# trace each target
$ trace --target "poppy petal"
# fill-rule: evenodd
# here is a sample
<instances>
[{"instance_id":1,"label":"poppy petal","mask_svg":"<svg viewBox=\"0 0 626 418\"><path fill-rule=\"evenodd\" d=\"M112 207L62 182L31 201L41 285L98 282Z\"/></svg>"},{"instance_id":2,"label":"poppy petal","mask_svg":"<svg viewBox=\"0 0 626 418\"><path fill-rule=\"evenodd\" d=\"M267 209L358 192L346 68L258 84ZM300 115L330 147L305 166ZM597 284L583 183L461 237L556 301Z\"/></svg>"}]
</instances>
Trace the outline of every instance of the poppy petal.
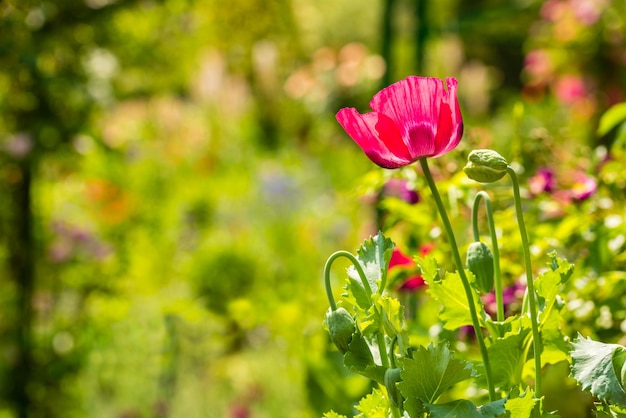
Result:
<instances>
[{"instance_id":1,"label":"poppy petal","mask_svg":"<svg viewBox=\"0 0 626 418\"><path fill-rule=\"evenodd\" d=\"M435 150L434 157L447 153L456 147L460 141L463 133L463 125L462 118L456 92L457 88L457 80L453 78L447 78L447 93L442 92L437 134L435 138Z\"/></svg>"},{"instance_id":2,"label":"poppy petal","mask_svg":"<svg viewBox=\"0 0 626 418\"><path fill-rule=\"evenodd\" d=\"M384 114L393 120L395 124L401 128L400 132L413 160L432 155L436 153L435 140L439 119L440 107L444 92L442 79L411 76L389 86L376 94L370 103L371 108L375 111Z\"/></svg>"},{"instance_id":3,"label":"poppy petal","mask_svg":"<svg viewBox=\"0 0 626 418\"><path fill-rule=\"evenodd\" d=\"M384 168L396 168L404 166L411 163L410 155L397 127L391 119L384 115L376 112L361 114L354 108L344 108L337 113L336 119L348 134L362 149L371 160L378 165Z\"/></svg>"}]
</instances>

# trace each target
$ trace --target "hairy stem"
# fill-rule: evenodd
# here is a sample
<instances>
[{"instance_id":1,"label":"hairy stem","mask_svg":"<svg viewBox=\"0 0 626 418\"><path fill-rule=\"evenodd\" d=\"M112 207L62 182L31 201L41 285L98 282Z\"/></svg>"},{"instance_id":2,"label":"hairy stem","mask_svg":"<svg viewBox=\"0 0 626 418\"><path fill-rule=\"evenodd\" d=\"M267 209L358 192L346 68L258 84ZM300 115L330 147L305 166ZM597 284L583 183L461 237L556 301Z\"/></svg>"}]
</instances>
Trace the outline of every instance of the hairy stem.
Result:
<instances>
[{"instance_id":1,"label":"hairy stem","mask_svg":"<svg viewBox=\"0 0 626 418\"><path fill-rule=\"evenodd\" d=\"M472 290L463 265L452 227L442 200L430 171L426 157L419 160L425 177L427 181L436 204L446 232L447 234L455 264L462 282L467 299L474 329L479 346L484 366L491 401L497 400L493 382L490 362L478 316L476 310Z\"/></svg>"},{"instance_id":2,"label":"hairy stem","mask_svg":"<svg viewBox=\"0 0 626 418\"><path fill-rule=\"evenodd\" d=\"M532 330L534 351L535 371L535 396L540 399L542 390L541 377L541 361L542 343L539 329L536 296L534 286L529 244L522 209L519 185L515 171L509 165L507 172L512 180L516 213L521 238L525 264L528 294L528 299Z\"/></svg>"}]
</instances>

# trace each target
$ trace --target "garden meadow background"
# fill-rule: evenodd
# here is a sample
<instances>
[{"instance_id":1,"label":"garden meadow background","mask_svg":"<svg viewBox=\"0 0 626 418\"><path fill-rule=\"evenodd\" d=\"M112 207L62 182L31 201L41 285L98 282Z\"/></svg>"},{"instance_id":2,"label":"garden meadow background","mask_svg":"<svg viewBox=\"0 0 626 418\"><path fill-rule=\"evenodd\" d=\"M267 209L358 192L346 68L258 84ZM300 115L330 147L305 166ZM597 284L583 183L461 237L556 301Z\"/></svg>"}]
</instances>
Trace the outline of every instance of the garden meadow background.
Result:
<instances>
[{"instance_id":1,"label":"garden meadow background","mask_svg":"<svg viewBox=\"0 0 626 418\"><path fill-rule=\"evenodd\" d=\"M377 90L408 75L457 77L466 133L457 150L432 162L455 216L465 218L476 186L465 180L461 170L470 149L492 147L516 165L523 182L536 266L543 266L551 249L576 264L564 311L566 335L582 334L606 342L620 342L626 328L625 172L626 113L599 124L607 108L626 100L626 2L619 0L479 0L475 1L347 0L4 0L0 2L0 417L105 417L109 418L212 417L247 418L318 417L330 409L349 415L354 402L370 391L370 382L346 371L322 324L327 305L322 282L323 262L336 249L354 250L381 227L409 255L419 254L417 242L438 245L436 213L395 193L379 193L392 177L419 193L425 187L414 168L390 172L375 167L335 121L336 110L349 105L363 111ZM562 417L582 417L589 400L567 376L567 364L556 364L544 391L563 394ZM504 234L515 230L510 202L504 197L497 220ZM518 238L502 242L503 259L520 259ZM510 286L522 275L522 266L512 263L502 267ZM427 301L423 288L403 297ZM343 275L336 267L337 295Z\"/></svg>"}]
</instances>

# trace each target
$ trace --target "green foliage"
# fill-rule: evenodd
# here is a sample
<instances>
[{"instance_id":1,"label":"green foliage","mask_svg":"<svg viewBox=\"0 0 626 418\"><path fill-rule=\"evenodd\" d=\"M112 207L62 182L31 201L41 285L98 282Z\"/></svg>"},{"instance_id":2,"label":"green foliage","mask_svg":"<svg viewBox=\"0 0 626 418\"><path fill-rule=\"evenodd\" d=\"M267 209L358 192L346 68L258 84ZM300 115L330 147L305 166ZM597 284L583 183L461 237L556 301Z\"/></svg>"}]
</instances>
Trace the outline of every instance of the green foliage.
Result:
<instances>
[{"instance_id":1,"label":"green foliage","mask_svg":"<svg viewBox=\"0 0 626 418\"><path fill-rule=\"evenodd\" d=\"M572 359L572 376L577 380L584 390L588 390L595 396L607 403L621 407L626 407L626 393L623 386L622 371L624 363L624 347L617 344L608 344L597 342L579 335L577 339L572 343L572 350L570 354Z\"/></svg>"},{"instance_id":2,"label":"green foliage","mask_svg":"<svg viewBox=\"0 0 626 418\"><path fill-rule=\"evenodd\" d=\"M402 380L398 385L403 396L407 399L415 398L426 404L435 402L444 392L453 386L475 375L470 363L456 359L445 344L431 345L426 348L418 347L413 353L413 358L404 360L403 369L401 374Z\"/></svg>"},{"instance_id":3,"label":"green foliage","mask_svg":"<svg viewBox=\"0 0 626 418\"><path fill-rule=\"evenodd\" d=\"M432 283L429 287L428 291L430 295L442 305L440 316L445 328L449 330L455 330L464 326L472 325L472 320L470 315L468 302L464 288L460 277L457 272L452 273L446 272L444 279ZM479 301L478 293L472 290L473 301L477 312L482 312L482 317L485 317L484 309ZM468 276L474 278L472 274L468 272Z\"/></svg>"}]
</instances>

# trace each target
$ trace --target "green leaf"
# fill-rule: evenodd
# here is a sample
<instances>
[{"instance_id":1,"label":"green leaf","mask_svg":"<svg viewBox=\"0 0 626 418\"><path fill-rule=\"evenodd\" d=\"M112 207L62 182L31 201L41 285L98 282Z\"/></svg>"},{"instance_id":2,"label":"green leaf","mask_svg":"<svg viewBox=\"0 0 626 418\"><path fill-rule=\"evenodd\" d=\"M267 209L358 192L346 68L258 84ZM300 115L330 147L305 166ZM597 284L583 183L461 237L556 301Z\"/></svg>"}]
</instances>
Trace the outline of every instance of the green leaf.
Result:
<instances>
[{"instance_id":1,"label":"green leaf","mask_svg":"<svg viewBox=\"0 0 626 418\"><path fill-rule=\"evenodd\" d=\"M402 331L404 319L404 308L397 299L384 295L377 299L376 302L382 317L382 324L388 337L392 339Z\"/></svg>"},{"instance_id":2,"label":"green leaf","mask_svg":"<svg viewBox=\"0 0 626 418\"><path fill-rule=\"evenodd\" d=\"M457 417L468 418L494 418L502 415L506 413L504 406L506 399L502 399L477 408L475 404L468 400L458 400L443 404L427 404L426 407L432 418L453 418Z\"/></svg>"},{"instance_id":3,"label":"green leaf","mask_svg":"<svg viewBox=\"0 0 626 418\"><path fill-rule=\"evenodd\" d=\"M560 312L564 304L559 296L559 292L563 284L568 280L572 273L574 266L565 260L557 258L555 253L550 253L551 261L549 264L549 269L542 273L535 281L535 285L538 297L539 313L539 326L542 336L542 340L544 347L542 358L542 364L553 363L553 364L566 359L569 347L561 331L562 318Z\"/></svg>"},{"instance_id":4,"label":"green leaf","mask_svg":"<svg viewBox=\"0 0 626 418\"><path fill-rule=\"evenodd\" d=\"M357 258L363 268L367 280L373 293L377 292L380 284L385 285L389 262L395 245L391 239L385 238L383 234L379 234L365 241L357 251ZM354 266L348 267L348 275L360 284L361 280Z\"/></svg>"},{"instance_id":5,"label":"green leaf","mask_svg":"<svg viewBox=\"0 0 626 418\"><path fill-rule=\"evenodd\" d=\"M607 344L584 338L579 334L578 338L572 343L573 349L570 354L572 359L572 375L579 383L583 390L590 391L593 395L610 404L626 407L626 393L620 384L613 366L613 358L616 352L618 356L624 348L620 345L614 344Z\"/></svg>"},{"instance_id":6,"label":"green leaf","mask_svg":"<svg viewBox=\"0 0 626 418\"><path fill-rule=\"evenodd\" d=\"M388 418L389 414L389 402L381 391L375 388L372 392L360 400L359 404L355 406L355 409L360 412L355 418Z\"/></svg>"},{"instance_id":7,"label":"green leaf","mask_svg":"<svg viewBox=\"0 0 626 418\"><path fill-rule=\"evenodd\" d=\"M518 397L513 398L509 398L505 403L505 408L510 414L509 418L530 418L537 400L534 397L534 393L531 389L527 389L525 393Z\"/></svg>"},{"instance_id":8,"label":"green leaf","mask_svg":"<svg viewBox=\"0 0 626 418\"><path fill-rule=\"evenodd\" d=\"M441 394L456 384L475 376L470 363L455 359L445 344L434 345L430 344L427 349L420 345L413 353L413 358L404 360L404 369L401 374L402 382L398 383L398 387L405 398L417 398L425 403L434 403Z\"/></svg>"},{"instance_id":9,"label":"green leaf","mask_svg":"<svg viewBox=\"0 0 626 418\"><path fill-rule=\"evenodd\" d=\"M349 345L349 351L344 354L344 364L349 370L358 373L379 383L384 383L384 378L385 368L375 364L374 359L366 340L361 333L355 333L352 340Z\"/></svg>"},{"instance_id":10,"label":"green leaf","mask_svg":"<svg viewBox=\"0 0 626 418\"><path fill-rule=\"evenodd\" d=\"M365 289L362 284L355 269L352 266L352 268L357 276L357 278L349 277L348 280L348 287L347 289L354 299L357 306L363 310L367 310L371 304L371 300ZM349 276L351 271L348 271Z\"/></svg>"},{"instance_id":11,"label":"green leaf","mask_svg":"<svg viewBox=\"0 0 626 418\"><path fill-rule=\"evenodd\" d=\"M332 411L325 413L323 416L323 418L348 418L344 415L340 415L333 411Z\"/></svg>"},{"instance_id":12,"label":"green leaf","mask_svg":"<svg viewBox=\"0 0 626 418\"><path fill-rule=\"evenodd\" d=\"M601 117L597 133L599 136L603 136L620 123L626 120L626 103L618 103L609 108Z\"/></svg>"},{"instance_id":13,"label":"green leaf","mask_svg":"<svg viewBox=\"0 0 626 418\"><path fill-rule=\"evenodd\" d=\"M440 280L439 275L439 266L437 260L432 256L428 256L422 257L416 256L415 261L419 268L422 276L425 281L429 284L433 283Z\"/></svg>"},{"instance_id":14,"label":"green leaf","mask_svg":"<svg viewBox=\"0 0 626 418\"><path fill-rule=\"evenodd\" d=\"M494 384L501 387L510 387L520 383L522 371L524 364L524 339L526 334L529 334L527 329L522 332L515 334L510 334L503 338L496 339L488 348L488 354L491 361L491 368Z\"/></svg>"},{"instance_id":15,"label":"green leaf","mask_svg":"<svg viewBox=\"0 0 626 418\"><path fill-rule=\"evenodd\" d=\"M472 325L472 319L470 314L469 305L462 281L458 273L446 273L445 279L433 282L429 287L428 293L443 306L438 317L444 322L444 328L451 330L455 330L463 326ZM479 297L475 290L472 289L473 302L477 313L485 319L486 315L483 308L479 303ZM471 271L466 273L471 276Z\"/></svg>"},{"instance_id":16,"label":"green leaf","mask_svg":"<svg viewBox=\"0 0 626 418\"><path fill-rule=\"evenodd\" d=\"M409 399L405 399L403 406L405 411L409 414L410 417L419 417L421 418L426 411L423 404L419 399L415 398L411 398Z\"/></svg>"}]
</instances>

